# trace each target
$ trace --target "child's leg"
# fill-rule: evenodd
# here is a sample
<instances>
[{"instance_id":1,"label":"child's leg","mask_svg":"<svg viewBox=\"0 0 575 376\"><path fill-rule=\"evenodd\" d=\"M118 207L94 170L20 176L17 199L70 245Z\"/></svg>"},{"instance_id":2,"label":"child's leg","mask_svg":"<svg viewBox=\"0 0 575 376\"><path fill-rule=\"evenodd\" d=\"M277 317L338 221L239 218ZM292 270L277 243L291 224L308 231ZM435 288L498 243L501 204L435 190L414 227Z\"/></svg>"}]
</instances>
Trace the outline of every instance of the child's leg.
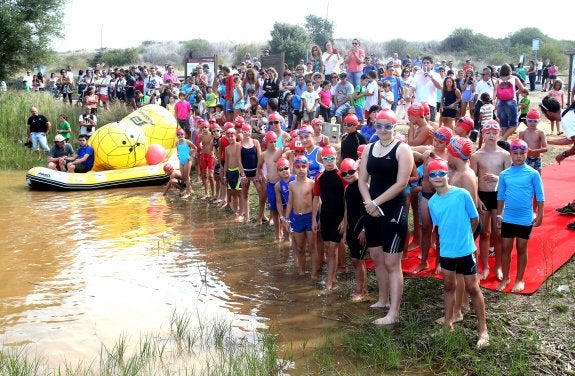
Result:
<instances>
[{"instance_id":1,"label":"child's leg","mask_svg":"<svg viewBox=\"0 0 575 376\"><path fill-rule=\"evenodd\" d=\"M412 271L415 274L427 269L429 267L428 260L428 255L431 244L431 236L433 228L429 212L428 205L428 201L426 198L422 198L420 205L420 214L422 223L421 230L421 238L420 242L421 260L420 264Z\"/></svg>"},{"instance_id":2,"label":"child's leg","mask_svg":"<svg viewBox=\"0 0 575 376\"><path fill-rule=\"evenodd\" d=\"M327 263L328 269L326 285L326 290L331 290L336 282L337 267L338 251L338 243L327 241L325 245L327 252Z\"/></svg>"},{"instance_id":3,"label":"child's leg","mask_svg":"<svg viewBox=\"0 0 575 376\"><path fill-rule=\"evenodd\" d=\"M483 348L489 346L489 338L486 321L485 305L484 298L479 285L476 275L464 275L466 289L470 296L472 300L474 309L477 317L478 323L479 339L477 343L477 348Z\"/></svg>"},{"instance_id":4,"label":"child's leg","mask_svg":"<svg viewBox=\"0 0 575 376\"><path fill-rule=\"evenodd\" d=\"M489 265L488 263L489 253L491 234L492 229L491 218L491 211L487 210L481 216L481 221L483 225L481 231L479 238L479 244L480 256L482 271L480 275L480 279L484 280L488 278L490 271Z\"/></svg>"},{"instance_id":5,"label":"child's leg","mask_svg":"<svg viewBox=\"0 0 575 376\"><path fill-rule=\"evenodd\" d=\"M216 197L215 187L215 183L214 170L207 170L207 175L210 188L210 196L213 197L211 198Z\"/></svg>"},{"instance_id":6,"label":"child's leg","mask_svg":"<svg viewBox=\"0 0 575 376\"><path fill-rule=\"evenodd\" d=\"M241 208L240 212L244 217L245 222L249 222L250 215L249 213L250 209L249 202L249 196L250 180L251 179L247 178L242 180L241 203Z\"/></svg>"},{"instance_id":7,"label":"child's leg","mask_svg":"<svg viewBox=\"0 0 575 376\"><path fill-rule=\"evenodd\" d=\"M321 236L321 232L317 232L315 235L315 242L309 246L309 249L312 254L312 273L311 278L315 279L319 278L324 261L324 244L323 240Z\"/></svg>"},{"instance_id":8,"label":"child's leg","mask_svg":"<svg viewBox=\"0 0 575 376\"><path fill-rule=\"evenodd\" d=\"M496 277L499 281L503 279L502 264L502 255L503 251L502 240L500 231L494 230L492 229L497 229L497 223L496 225L497 217L497 210L493 210L491 213L491 229L492 227L490 243L494 249L495 259L495 267Z\"/></svg>"},{"instance_id":9,"label":"child's leg","mask_svg":"<svg viewBox=\"0 0 575 376\"><path fill-rule=\"evenodd\" d=\"M294 253L294 257L297 263L298 270L298 274L302 277L305 273L306 265L305 250L306 244L306 240L308 236L308 232L293 232L294 241L295 241Z\"/></svg>"},{"instance_id":10,"label":"child's leg","mask_svg":"<svg viewBox=\"0 0 575 376\"><path fill-rule=\"evenodd\" d=\"M254 179L254 185L255 185L258 196L259 201L258 214L257 224L262 224L264 220L265 207L266 201L267 196L264 188L260 181L258 179Z\"/></svg>"},{"instance_id":11,"label":"child's leg","mask_svg":"<svg viewBox=\"0 0 575 376\"><path fill-rule=\"evenodd\" d=\"M456 274L454 271L446 270L444 267L442 270L444 285L444 304L445 324L449 330L453 330L453 319L454 307L456 296L456 284L457 286Z\"/></svg>"},{"instance_id":12,"label":"child's leg","mask_svg":"<svg viewBox=\"0 0 575 376\"><path fill-rule=\"evenodd\" d=\"M276 236L276 240L281 240L282 234L282 224L280 223L278 210L274 209L270 209L270 213L273 220L275 231Z\"/></svg>"},{"instance_id":13,"label":"child's leg","mask_svg":"<svg viewBox=\"0 0 575 376\"><path fill-rule=\"evenodd\" d=\"M421 228L419 221L419 213L418 192L411 192L411 196L410 201L411 211L413 219L413 236L408 246L408 252L420 246L420 242Z\"/></svg>"},{"instance_id":14,"label":"child's leg","mask_svg":"<svg viewBox=\"0 0 575 376\"><path fill-rule=\"evenodd\" d=\"M337 272L340 273L345 273L348 271L347 266L347 258L344 240L342 237L342 240L338 243L337 250L337 261L338 259L337 266Z\"/></svg>"},{"instance_id":15,"label":"child's leg","mask_svg":"<svg viewBox=\"0 0 575 376\"><path fill-rule=\"evenodd\" d=\"M361 300L367 293L367 271L364 260L360 259L352 258L352 262L354 269L355 278L356 284L356 293L352 295L352 300L357 301Z\"/></svg>"},{"instance_id":16,"label":"child's leg","mask_svg":"<svg viewBox=\"0 0 575 376\"><path fill-rule=\"evenodd\" d=\"M503 278L499 284L496 288L497 291L503 291L508 284L510 280L510 275L509 277L510 272L511 254L512 251L514 238L502 238L502 256L501 254L502 266Z\"/></svg>"},{"instance_id":17,"label":"child's leg","mask_svg":"<svg viewBox=\"0 0 575 376\"><path fill-rule=\"evenodd\" d=\"M528 259L528 252L527 247L528 243L528 239L516 238L517 262L517 271L516 280L511 292L519 292L523 291L524 287L524 273L527 265Z\"/></svg>"}]
</instances>

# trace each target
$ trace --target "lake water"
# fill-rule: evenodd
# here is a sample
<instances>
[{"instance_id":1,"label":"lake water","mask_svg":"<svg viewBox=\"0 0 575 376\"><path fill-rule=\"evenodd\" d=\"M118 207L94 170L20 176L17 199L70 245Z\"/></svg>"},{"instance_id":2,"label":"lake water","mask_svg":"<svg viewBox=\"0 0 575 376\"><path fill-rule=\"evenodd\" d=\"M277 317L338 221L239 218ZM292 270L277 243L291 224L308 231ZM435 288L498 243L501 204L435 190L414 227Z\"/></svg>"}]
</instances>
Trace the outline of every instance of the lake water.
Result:
<instances>
[{"instance_id":1,"label":"lake water","mask_svg":"<svg viewBox=\"0 0 575 376\"><path fill-rule=\"evenodd\" d=\"M149 187L78 192L54 192L32 191L25 185L24 172L0 172L0 227L4 230L0 240L0 337L5 346L29 345L34 352L46 358L51 366L62 362L91 361L97 358L103 346L112 346L122 334L137 340L142 333L169 333L172 312L191 312L202 318L222 318L232 321L235 330L248 333L261 328L269 328L279 336L280 343L286 347L311 346L321 340L324 330L336 328L344 322L370 313L366 305L354 305L337 296L319 296L319 287L307 277L298 277L288 245L274 243L272 228L234 223L226 212L199 198L185 201L173 196L162 196L160 187Z\"/></svg>"}]
</instances>

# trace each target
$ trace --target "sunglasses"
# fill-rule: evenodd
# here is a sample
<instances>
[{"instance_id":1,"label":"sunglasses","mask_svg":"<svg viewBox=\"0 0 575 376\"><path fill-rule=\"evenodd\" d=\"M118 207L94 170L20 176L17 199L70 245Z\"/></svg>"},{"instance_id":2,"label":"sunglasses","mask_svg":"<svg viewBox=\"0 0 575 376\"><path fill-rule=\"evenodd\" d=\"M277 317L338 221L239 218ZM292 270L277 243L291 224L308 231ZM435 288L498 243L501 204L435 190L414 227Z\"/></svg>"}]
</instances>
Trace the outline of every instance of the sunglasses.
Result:
<instances>
[{"instance_id":1,"label":"sunglasses","mask_svg":"<svg viewBox=\"0 0 575 376\"><path fill-rule=\"evenodd\" d=\"M211 133L218 133L221 131L219 130L212 130Z\"/></svg>"},{"instance_id":2,"label":"sunglasses","mask_svg":"<svg viewBox=\"0 0 575 376\"><path fill-rule=\"evenodd\" d=\"M447 175L447 171L441 170L436 170L428 173L429 177L432 178L444 177Z\"/></svg>"},{"instance_id":3,"label":"sunglasses","mask_svg":"<svg viewBox=\"0 0 575 376\"><path fill-rule=\"evenodd\" d=\"M354 123L344 123L344 126L348 127L355 126L357 125Z\"/></svg>"},{"instance_id":4,"label":"sunglasses","mask_svg":"<svg viewBox=\"0 0 575 376\"><path fill-rule=\"evenodd\" d=\"M184 134L177 134L177 137L184 137Z\"/></svg>"},{"instance_id":5,"label":"sunglasses","mask_svg":"<svg viewBox=\"0 0 575 376\"><path fill-rule=\"evenodd\" d=\"M436 138L437 138L445 142L449 141L447 137L443 134L438 132L434 132L433 136Z\"/></svg>"},{"instance_id":6,"label":"sunglasses","mask_svg":"<svg viewBox=\"0 0 575 376\"><path fill-rule=\"evenodd\" d=\"M379 123L376 123L376 130L381 130L383 129L389 131L394 129L395 125L390 123L383 124Z\"/></svg>"},{"instance_id":7,"label":"sunglasses","mask_svg":"<svg viewBox=\"0 0 575 376\"><path fill-rule=\"evenodd\" d=\"M356 171L355 169L351 169L346 172L341 172L340 175L342 177L350 176L354 175Z\"/></svg>"},{"instance_id":8,"label":"sunglasses","mask_svg":"<svg viewBox=\"0 0 575 376\"><path fill-rule=\"evenodd\" d=\"M284 167L278 168L278 172L281 172L289 170L289 167L288 166Z\"/></svg>"},{"instance_id":9,"label":"sunglasses","mask_svg":"<svg viewBox=\"0 0 575 376\"><path fill-rule=\"evenodd\" d=\"M321 159L325 162L334 162L336 161L336 157L334 156L326 156Z\"/></svg>"},{"instance_id":10,"label":"sunglasses","mask_svg":"<svg viewBox=\"0 0 575 376\"><path fill-rule=\"evenodd\" d=\"M525 151L529 148L525 145L511 145L511 150L514 151L518 150Z\"/></svg>"},{"instance_id":11,"label":"sunglasses","mask_svg":"<svg viewBox=\"0 0 575 376\"><path fill-rule=\"evenodd\" d=\"M538 119L526 119L526 124L529 125L537 125L539 121Z\"/></svg>"},{"instance_id":12,"label":"sunglasses","mask_svg":"<svg viewBox=\"0 0 575 376\"><path fill-rule=\"evenodd\" d=\"M352 45L357 45L360 43L356 42L353 42Z\"/></svg>"},{"instance_id":13,"label":"sunglasses","mask_svg":"<svg viewBox=\"0 0 575 376\"><path fill-rule=\"evenodd\" d=\"M269 124L273 124L272 125L276 124L280 124L280 121L269 121Z\"/></svg>"}]
</instances>

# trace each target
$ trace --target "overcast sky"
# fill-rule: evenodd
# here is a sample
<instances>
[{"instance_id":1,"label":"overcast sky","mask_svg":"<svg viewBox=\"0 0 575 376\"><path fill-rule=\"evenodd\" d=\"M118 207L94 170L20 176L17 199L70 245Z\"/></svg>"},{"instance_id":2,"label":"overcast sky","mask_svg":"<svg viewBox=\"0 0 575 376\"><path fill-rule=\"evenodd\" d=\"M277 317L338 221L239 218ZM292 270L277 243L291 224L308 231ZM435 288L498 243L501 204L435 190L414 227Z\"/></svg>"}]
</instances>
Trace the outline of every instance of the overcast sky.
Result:
<instances>
[{"instance_id":1,"label":"overcast sky","mask_svg":"<svg viewBox=\"0 0 575 376\"><path fill-rule=\"evenodd\" d=\"M91 3L86 0L70 0L65 11L64 28L65 39L54 41L53 46L58 52L83 49L138 47L144 40L165 41L173 40L178 41L200 38L210 41L231 41L241 43L268 41L275 21L304 25L306 15L311 14L329 18L335 25L334 38L354 38L384 41L400 38L410 41L444 40L455 28L468 28L494 38L499 38L525 27L537 27L545 34L556 39L573 39L573 28L566 25L559 26L556 16L540 14L539 7L527 11L527 3L507 3L504 19L498 3L481 2L469 3L447 2L451 7L438 5L442 2L416 0L390 3L386 1L375 0L371 3L364 1L352 2L341 0L317 0L251 1L246 2L223 0L218 1L176 0L162 1L140 0L128 2L117 0L99 0ZM358 4L358 9L350 9L350 4ZM525 4L523 13L517 12Z\"/></svg>"}]
</instances>

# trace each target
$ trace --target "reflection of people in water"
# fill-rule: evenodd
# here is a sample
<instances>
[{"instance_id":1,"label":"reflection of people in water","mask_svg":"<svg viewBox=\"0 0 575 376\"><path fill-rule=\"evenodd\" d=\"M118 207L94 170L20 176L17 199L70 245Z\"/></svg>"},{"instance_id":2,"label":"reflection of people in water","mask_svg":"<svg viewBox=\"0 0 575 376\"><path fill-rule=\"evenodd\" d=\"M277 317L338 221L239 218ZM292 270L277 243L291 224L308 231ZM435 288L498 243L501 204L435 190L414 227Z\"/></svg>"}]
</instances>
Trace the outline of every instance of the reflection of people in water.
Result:
<instances>
[{"instance_id":1,"label":"reflection of people in water","mask_svg":"<svg viewBox=\"0 0 575 376\"><path fill-rule=\"evenodd\" d=\"M175 188L181 194L186 188L186 183L179 171L175 171L172 165L167 162L164 166L164 172L171 177L170 178L166 186L163 194L167 196L167 194L171 188Z\"/></svg>"}]
</instances>

